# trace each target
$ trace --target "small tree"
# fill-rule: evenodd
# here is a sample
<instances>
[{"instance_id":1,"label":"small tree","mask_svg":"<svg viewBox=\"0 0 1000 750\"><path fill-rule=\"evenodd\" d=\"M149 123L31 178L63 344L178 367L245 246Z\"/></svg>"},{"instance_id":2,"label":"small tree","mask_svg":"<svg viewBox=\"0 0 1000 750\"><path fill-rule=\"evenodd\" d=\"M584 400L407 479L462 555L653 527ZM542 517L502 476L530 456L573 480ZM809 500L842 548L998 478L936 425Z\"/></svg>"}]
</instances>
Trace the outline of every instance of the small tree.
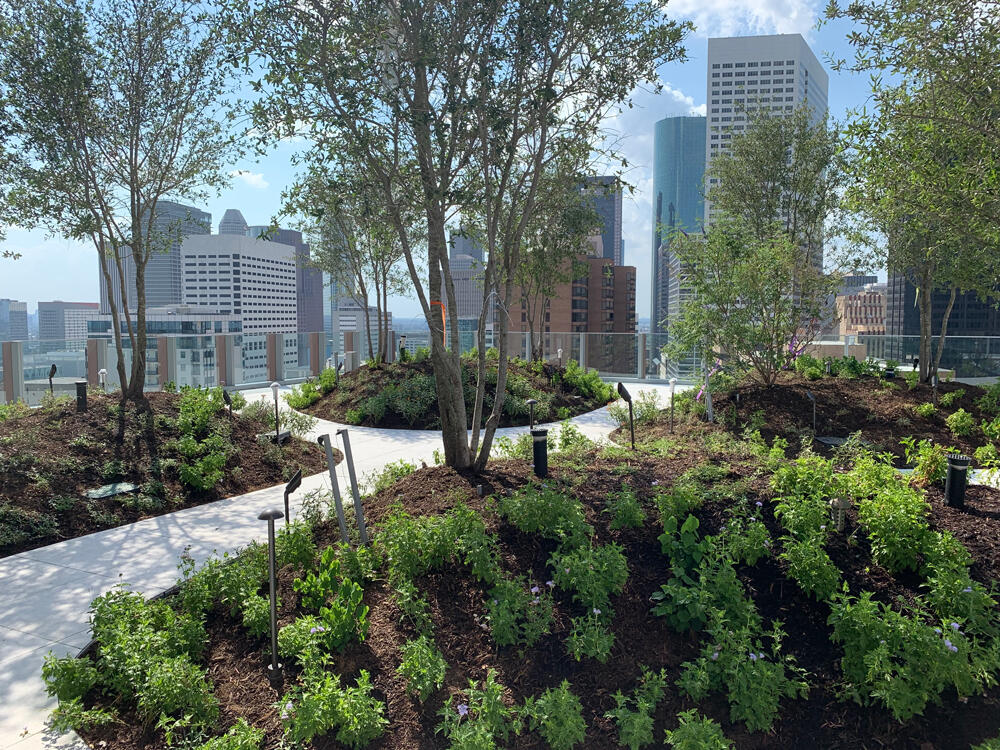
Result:
<instances>
[{"instance_id":1,"label":"small tree","mask_svg":"<svg viewBox=\"0 0 1000 750\"><path fill-rule=\"evenodd\" d=\"M202 15L201 4L184 0L42 0L28 4L12 0L0 0L0 17L8 18L5 35L0 40L0 94L7 131L7 158L13 162L11 180L19 189L10 192L19 216L66 238L91 241L99 253L101 274L109 290L117 283L123 291L121 306L109 294L122 397L145 406L146 338L145 268L153 253L165 251L178 237L178 226L156 229L157 204L164 198L204 199L206 189L224 184L223 164L239 152L227 131L222 98L227 89L216 22ZM125 373L122 327L127 331L132 357L131 373ZM136 298L127 297L133 272Z\"/></svg>"},{"instance_id":2,"label":"small tree","mask_svg":"<svg viewBox=\"0 0 1000 750\"><path fill-rule=\"evenodd\" d=\"M817 332L824 300L832 284L776 226L761 240L744 224L722 219L701 236L677 236L670 245L685 269L685 282L694 297L683 303L678 319L670 323L668 353L672 357L683 357L693 350L700 352L706 359L721 355L727 363L740 369L753 371L760 382L766 386L773 385L779 372L791 362L798 352L797 341L807 341ZM790 294L794 284L798 293Z\"/></svg>"},{"instance_id":3,"label":"small tree","mask_svg":"<svg viewBox=\"0 0 1000 750\"><path fill-rule=\"evenodd\" d=\"M403 253L396 231L377 196L373 194L355 165L348 165L337 174L316 166L287 193L285 209L310 217L309 226L311 265L328 273L332 284L352 299L361 309L364 316L369 359L374 362L386 362L389 356L388 296L405 293L409 280L402 267ZM374 297L379 351L374 350L370 309Z\"/></svg>"}]
</instances>

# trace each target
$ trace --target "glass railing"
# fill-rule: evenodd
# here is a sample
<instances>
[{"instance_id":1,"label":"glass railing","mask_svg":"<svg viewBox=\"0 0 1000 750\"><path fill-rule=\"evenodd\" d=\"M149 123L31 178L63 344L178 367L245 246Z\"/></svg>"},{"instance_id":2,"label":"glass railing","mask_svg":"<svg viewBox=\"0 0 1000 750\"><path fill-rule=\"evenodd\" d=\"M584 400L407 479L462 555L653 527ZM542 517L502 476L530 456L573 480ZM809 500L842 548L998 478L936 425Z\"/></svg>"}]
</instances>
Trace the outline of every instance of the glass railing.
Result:
<instances>
[{"instance_id":1,"label":"glass railing","mask_svg":"<svg viewBox=\"0 0 1000 750\"><path fill-rule=\"evenodd\" d=\"M51 393L56 396L75 395L76 382L87 379L86 339L68 341L56 340L39 340L20 342L22 355L21 374L22 400L32 406L40 404L45 394Z\"/></svg>"},{"instance_id":2,"label":"glass railing","mask_svg":"<svg viewBox=\"0 0 1000 750\"><path fill-rule=\"evenodd\" d=\"M973 382L981 379L992 380L1000 377L1000 337L946 336L939 367L953 372L956 379ZM895 360L903 364L912 364L913 359L919 356L919 336L859 335L857 341L865 346L868 356L883 360ZM933 337L933 347L937 347L937 337Z\"/></svg>"}]
</instances>

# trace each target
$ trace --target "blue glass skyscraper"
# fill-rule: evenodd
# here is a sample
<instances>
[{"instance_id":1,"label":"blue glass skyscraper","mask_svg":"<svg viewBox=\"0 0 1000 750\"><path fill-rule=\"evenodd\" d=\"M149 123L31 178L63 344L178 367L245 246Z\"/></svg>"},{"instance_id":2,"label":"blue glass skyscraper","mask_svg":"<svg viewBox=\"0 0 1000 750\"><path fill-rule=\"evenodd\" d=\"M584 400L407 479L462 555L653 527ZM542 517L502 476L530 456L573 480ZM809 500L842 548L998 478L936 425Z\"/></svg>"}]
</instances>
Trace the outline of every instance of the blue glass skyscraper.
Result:
<instances>
[{"instance_id":1,"label":"blue glass skyscraper","mask_svg":"<svg viewBox=\"0 0 1000 750\"><path fill-rule=\"evenodd\" d=\"M691 232L700 230L704 216L703 185L706 157L705 149L706 117L680 116L666 118L655 123L653 171L653 206L651 332L658 333L667 330L664 321L669 314L671 290L676 297L680 292L678 278L672 278L669 240L672 230L681 229Z\"/></svg>"}]
</instances>

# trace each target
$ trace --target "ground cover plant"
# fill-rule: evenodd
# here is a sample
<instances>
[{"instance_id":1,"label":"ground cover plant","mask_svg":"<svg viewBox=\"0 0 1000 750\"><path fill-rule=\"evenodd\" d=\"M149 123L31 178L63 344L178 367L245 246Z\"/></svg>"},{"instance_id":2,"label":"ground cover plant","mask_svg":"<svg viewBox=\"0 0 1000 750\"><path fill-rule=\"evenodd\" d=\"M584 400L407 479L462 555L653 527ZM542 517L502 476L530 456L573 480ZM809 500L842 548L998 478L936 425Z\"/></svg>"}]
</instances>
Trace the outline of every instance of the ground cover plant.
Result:
<instances>
[{"instance_id":1,"label":"ground cover plant","mask_svg":"<svg viewBox=\"0 0 1000 750\"><path fill-rule=\"evenodd\" d=\"M497 460L480 476L465 476L443 466L389 474L365 505L373 542L370 548L343 545L323 503L312 504L309 523L291 525L279 545L279 651L287 669L284 686L273 690L262 671L268 658L263 549L255 546L231 563L213 562L197 572L186 565L180 593L171 601L140 605L124 593L135 628L96 628L99 644L86 660L51 661L46 672L65 721L82 724L89 743L113 749L222 743L226 732L246 738L249 747L504 748L728 747L951 748L983 744L1000 735L999 622L992 582L1000 572L1000 492L972 487L965 512L945 506L939 488L913 482L875 452L842 452L828 458L750 433L738 440L728 430L684 418L672 437L645 441L637 451L567 439L567 450L552 454L550 477L540 482L525 459ZM114 657L139 637L159 643L136 664ZM184 688L176 699L154 688L167 669ZM830 516L829 499L850 498L842 532Z\"/></svg>"},{"instance_id":2,"label":"ground cover plant","mask_svg":"<svg viewBox=\"0 0 1000 750\"><path fill-rule=\"evenodd\" d=\"M323 373L316 382L302 384L287 398L290 405L311 415L343 423L382 427L398 427L410 429L440 429L435 381L429 359L420 355L406 361L372 367L364 367L334 380L332 374ZM535 399L535 422L560 421L603 406L615 398L613 387L603 382L595 372L587 373L571 359L564 367L541 361L527 362L515 357L510 361L505 399L502 409L501 426L527 425L530 417L527 400ZM476 359L470 355L462 358L465 397L472 415L471 404L475 394ZM484 411L487 415L493 406L491 394L496 385L495 372L488 383ZM487 356L496 357L492 349Z\"/></svg>"},{"instance_id":3,"label":"ground cover plant","mask_svg":"<svg viewBox=\"0 0 1000 750\"><path fill-rule=\"evenodd\" d=\"M239 392L232 395L236 410L231 416L224 403L220 389L182 389L179 393L165 392L149 393L152 431L129 403L123 416L120 398L90 391L87 412L77 414L74 400L49 398L39 409L8 409L0 415L0 555L5 555L187 507L278 484L300 467L306 475L325 469L325 453L314 443L295 438L279 447L256 436L268 430L265 416L270 415L273 430L273 411L246 405ZM87 492L116 481L135 484L135 491L104 498L87 498ZM123 423L122 441L116 438Z\"/></svg>"}]
</instances>

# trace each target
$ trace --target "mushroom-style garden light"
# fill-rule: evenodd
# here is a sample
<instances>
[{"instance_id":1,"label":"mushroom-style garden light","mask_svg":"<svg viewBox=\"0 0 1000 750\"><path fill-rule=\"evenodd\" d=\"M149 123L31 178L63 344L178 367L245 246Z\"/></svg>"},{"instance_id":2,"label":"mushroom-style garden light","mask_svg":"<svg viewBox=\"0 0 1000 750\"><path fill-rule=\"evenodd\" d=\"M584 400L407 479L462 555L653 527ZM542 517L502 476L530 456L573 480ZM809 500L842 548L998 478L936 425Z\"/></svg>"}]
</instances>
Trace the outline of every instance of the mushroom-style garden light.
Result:
<instances>
[{"instance_id":1,"label":"mushroom-style garden light","mask_svg":"<svg viewBox=\"0 0 1000 750\"><path fill-rule=\"evenodd\" d=\"M276 574L275 547L275 521L283 518L283 514L280 510L274 509L261 513L257 518L268 522L268 554L270 609L271 651L271 663L267 668L268 678L273 687L281 686L282 681L282 666L278 661L277 632Z\"/></svg>"}]
</instances>

